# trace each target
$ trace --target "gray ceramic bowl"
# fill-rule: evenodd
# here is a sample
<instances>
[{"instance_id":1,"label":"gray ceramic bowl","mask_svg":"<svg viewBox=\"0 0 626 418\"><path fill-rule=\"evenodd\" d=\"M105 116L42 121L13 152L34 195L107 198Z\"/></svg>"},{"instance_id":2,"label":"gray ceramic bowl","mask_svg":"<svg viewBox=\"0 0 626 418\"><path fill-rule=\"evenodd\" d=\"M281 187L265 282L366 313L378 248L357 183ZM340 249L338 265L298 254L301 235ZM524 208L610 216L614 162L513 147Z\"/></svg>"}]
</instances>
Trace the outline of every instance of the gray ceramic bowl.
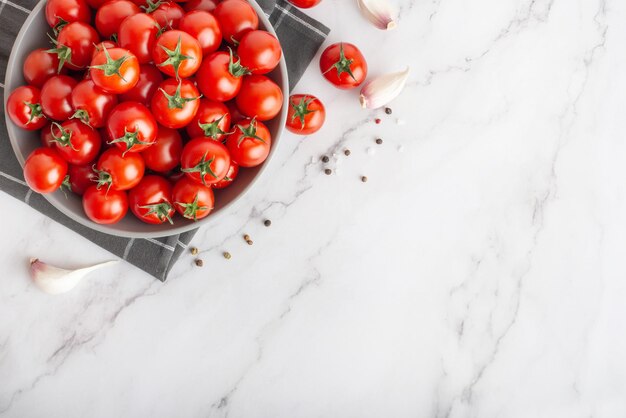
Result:
<instances>
[{"instance_id":1,"label":"gray ceramic bowl","mask_svg":"<svg viewBox=\"0 0 626 418\"><path fill-rule=\"evenodd\" d=\"M214 211L207 217L197 222L189 221L179 216L175 217L174 226L167 223L160 225L149 225L140 221L129 212L123 220L113 225L100 225L93 222L84 214L80 197L69 193L67 197L60 191L44 196L50 203L70 218L92 229L112 235L136 238L149 238L173 235L215 222L239 199L253 186L272 157L280 141L281 134L284 128L288 109L288 77L284 57L277 68L269 75L283 90L285 98L281 114L267 124L272 136L272 149L266 162L259 167L240 170L237 180L225 190L216 190ZM25 84L22 73L22 64L30 51L42 47L50 47L46 34L49 29L45 19L45 0L42 0L35 8L25 22L17 37L8 63L5 82L5 109L7 98L16 87ZM30 153L40 145L39 132L27 132L15 126L7 116L5 116L10 140L17 158L22 166ZM275 35L273 28L260 8L254 0L248 0L258 14L261 28Z\"/></svg>"}]
</instances>

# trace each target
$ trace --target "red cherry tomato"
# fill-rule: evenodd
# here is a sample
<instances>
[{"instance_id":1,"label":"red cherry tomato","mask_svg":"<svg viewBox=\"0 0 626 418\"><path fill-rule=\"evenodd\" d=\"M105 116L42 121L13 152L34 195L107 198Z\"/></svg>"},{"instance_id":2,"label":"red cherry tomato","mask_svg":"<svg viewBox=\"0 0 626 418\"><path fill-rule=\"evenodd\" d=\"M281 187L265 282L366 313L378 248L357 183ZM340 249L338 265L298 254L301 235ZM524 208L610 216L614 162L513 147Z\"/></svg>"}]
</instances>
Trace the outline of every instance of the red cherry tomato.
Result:
<instances>
[{"instance_id":1,"label":"red cherry tomato","mask_svg":"<svg viewBox=\"0 0 626 418\"><path fill-rule=\"evenodd\" d=\"M23 70L24 78L28 84L38 88L41 88L46 81L53 76L57 75L60 61L56 54L48 53L46 49L40 48L32 51L25 60L23 66ZM65 69L61 69L62 73L64 73Z\"/></svg>"},{"instance_id":2,"label":"red cherry tomato","mask_svg":"<svg viewBox=\"0 0 626 418\"><path fill-rule=\"evenodd\" d=\"M245 67L253 74L266 74L272 71L279 63L282 53L278 39L266 31L258 30L253 30L244 34L237 48L237 54L240 58L241 65Z\"/></svg>"},{"instance_id":3,"label":"red cherry tomato","mask_svg":"<svg viewBox=\"0 0 626 418\"><path fill-rule=\"evenodd\" d=\"M124 155L121 150L114 148L110 148L103 153L98 160L95 170L98 177L98 185L115 190L128 190L136 186L142 180L145 170L145 164L142 156L138 153L127 153Z\"/></svg>"},{"instance_id":4,"label":"red cherry tomato","mask_svg":"<svg viewBox=\"0 0 626 418\"><path fill-rule=\"evenodd\" d=\"M139 152L149 147L155 142L157 134L158 128L155 118L147 107L137 102L124 102L117 105L110 113L107 123L107 129L110 137L114 139L112 141L121 151Z\"/></svg>"},{"instance_id":5,"label":"red cherry tomato","mask_svg":"<svg viewBox=\"0 0 626 418\"><path fill-rule=\"evenodd\" d=\"M84 165L89 164L95 160L99 153L101 146L101 138L99 132L81 122L76 120L69 120L60 125L57 122L52 125L51 130L55 143L57 151L68 163L76 165Z\"/></svg>"},{"instance_id":6,"label":"red cherry tomato","mask_svg":"<svg viewBox=\"0 0 626 418\"><path fill-rule=\"evenodd\" d=\"M172 170L179 165L183 147L182 138L177 130L159 126L156 140L154 144L141 152L145 162L146 167L154 171L161 173L166 173Z\"/></svg>"},{"instance_id":7,"label":"red cherry tomato","mask_svg":"<svg viewBox=\"0 0 626 418\"><path fill-rule=\"evenodd\" d=\"M57 149L56 148L54 138L52 134L51 129L52 124L49 122L41 129L40 134L40 141L42 146L45 147L49 147Z\"/></svg>"},{"instance_id":8,"label":"red cherry tomato","mask_svg":"<svg viewBox=\"0 0 626 418\"><path fill-rule=\"evenodd\" d=\"M289 108L286 125L287 129L295 134L308 135L316 132L323 126L325 119L325 108L321 101L316 96L297 94L291 96L289 100Z\"/></svg>"},{"instance_id":9,"label":"red cherry tomato","mask_svg":"<svg viewBox=\"0 0 626 418\"><path fill-rule=\"evenodd\" d=\"M218 142L203 137L193 139L185 145L181 158L181 170L190 178L205 185L213 184L223 179L227 174L230 164L230 157L228 151L225 146Z\"/></svg>"},{"instance_id":10,"label":"red cherry tomato","mask_svg":"<svg viewBox=\"0 0 626 418\"><path fill-rule=\"evenodd\" d=\"M109 0L86 0L86 1L91 8L97 10Z\"/></svg>"},{"instance_id":11,"label":"red cherry tomato","mask_svg":"<svg viewBox=\"0 0 626 418\"><path fill-rule=\"evenodd\" d=\"M146 223L153 224L161 224L167 221L173 225L172 217L175 213L174 207L172 203L172 187L169 181L160 176L154 175L150 175L144 177L140 183L129 192L129 205L132 212L137 218Z\"/></svg>"},{"instance_id":12,"label":"red cherry tomato","mask_svg":"<svg viewBox=\"0 0 626 418\"><path fill-rule=\"evenodd\" d=\"M7 101L7 111L13 123L20 128L30 131L40 129L47 124L47 120L42 111L41 98L41 93L38 88L30 86L22 86L17 88L12 92Z\"/></svg>"},{"instance_id":13,"label":"red cherry tomato","mask_svg":"<svg viewBox=\"0 0 626 418\"><path fill-rule=\"evenodd\" d=\"M140 66L139 80L133 88L120 96L121 101L131 101L138 102L146 106L150 106L151 99L157 91L159 86L163 81L163 73L157 69L154 65L149 64Z\"/></svg>"},{"instance_id":14,"label":"red cherry tomato","mask_svg":"<svg viewBox=\"0 0 626 418\"><path fill-rule=\"evenodd\" d=\"M185 12L182 7L175 3L170 1L162 1L154 3L157 9L151 7L146 11L153 16L161 28L178 29L180 20L184 16Z\"/></svg>"},{"instance_id":15,"label":"red cherry tomato","mask_svg":"<svg viewBox=\"0 0 626 418\"><path fill-rule=\"evenodd\" d=\"M219 23L224 40L232 44L235 41L239 41L247 31L258 29L258 16L250 4L244 0L226 0L219 3L214 10L213 13Z\"/></svg>"},{"instance_id":16,"label":"red cherry tomato","mask_svg":"<svg viewBox=\"0 0 626 418\"><path fill-rule=\"evenodd\" d=\"M211 12L215 9L220 0L190 0L185 2L183 6L184 10L188 12L195 10L201 10Z\"/></svg>"},{"instance_id":17,"label":"red cherry tomato","mask_svg":"<svg viewBox=\"0 0 626 418\"><path fill-rule=\"evenodd\" d=\"M91 165L69 165L68 168L69 182L71 190L74 193L81 196L85 193L86 189L95 184L97 177L94 172Z\"/></svg>"},{"instance_id":18,"label":"red cherry tomato","mask_svg":"<svg viewBox=\"0 0 626 418\"><path fill-rule=\"evenodd\" d=\"M156 42L158 31L157 21L150 15L144 13L140 13L128 17L121 23L118 36L119 46L128 50L136 56L140 64L146 64L152 61L152 50Z\"/></svg>"},{"instance_id":19,"label":"red cherry tomato","mask_svg":"<svg viewBox=\"0 0 626 418\"><path fill-rule=\"evenodd\" d=\"M51 193L57 190L62 184L65 178L68 169L66 161L61 157L57 151L51 148L40 147L34 150L25 161L24 168L24 177L29 187L36 192L41 193Z\"/></svg>"},{"instance_id":20,"label":"red cherry tomato","mask_svg":"<svg viewBox=\"0 0 626 418\"><path fill-rule=\"evenodd\" d=\"M335 43L324 50L320 59L320 69L324 77L335 86L341 89L352 89L362 84L366 80L368 68L366 60L358 48L352 44L348 43Z\"/></svg>"},{"instance_id":21,"label":"red cherry tomato","mask_svg":"<svg viewBox=\"0 0 626 418\"><path fill-rule=\"evenodd\" d=\"M279 86L267 77L262 75L252 75L244 77L241 89L236 98L236 104L240 111L245 115L252 118L255 117L261 121L266 121L272 119L280 112L283 102L283 95Z\"/></svg>"},{"instance_id":22,"label":"red cherry tomato","mask_svg":"<svg viewBox=\"0 0 626 418\"><path fill-rule=\"evenodd\" d=\"M64 24L78 21L88 23L91 19L91 11L84 0L48 0L46 4L45 13L48 24L53 28Z\"/></svg>"},{"instance_id":23,"label":"red cherry tomato","mask_svg":"<svg viewBox=\"0 0 626 418\"><path fill-rule=\"evenodd\" d=\"M297 7L307 9L315 6L321 2L321 0L288 0L289 2Z\"/></svg>"},{"instance_id":24,"label":"red cherry tomato","mask_svg":"<svg viewBox=\"0 0 626 418\"><path fill-rule=\"evenodd\" d=\"M253 120L236 125L234 133L230 135L226 141L226 147L227 147L232 159L242 167L254 167L260 165L265 161L269 154L271 146L271 136L267 127L261 122Z\"/></svg>"},{"instance_id":25,"label":"red cherry tomato","mask_svg":"<svg viewBox=\"0 0 626 418\"><path fill-rule=\"evenodd\" d=\"M71 105L71 95L73 88L77 85L77 81L69 76L62 75L58 76L54 76L49 79L44 84L41 91L41 106L44 114L51 119L59 121L67 120L73 113L73 109Z\"/></svg>"},{"instance_id":26,"label":"red cherry tomato","mask_svg":"<svg viewBox=\"0 0 626 418\"><path fill-rule=\"evenodd\" d=\"M172 197L176 211L186 218L195 221L207 217L214 207L214 194L210 187L201 184L187 177L182 177L176 183L173 188Z\"/></svg>"},{"instance_id":27,"label":"red cherry tomato","mask_svg":"<svg viewBox=\"0 0 626 418\"><path fill-rule=\"evenodd\" d=\"M100 88L91 80L84 80L77 84L71 94L71 105L75 111L72 117L80 119L84 123L94 128L100 128L104 126L107 118L112 109L117 105L118 101L117 96L106 92Z\"/></svg>"},{"instance_id":28,"label":"red cherry tomato","mask_svg":"<svg viewBox=\"0 0 626 418\"><path fill-rule=\"evenodd\" d=\"M100 39L96 30L87 23L79 22L73 22L63 27L59 33L56 42L56 48L49 50L58 55L60 69L66 65L68 69L77 70L86 68L90 63L96 43L99 43Z\"/></svg>"},{"instance_id":29,"label":"red cherry tomato","mask_svg":"<svg viewBox=\"0 0 626 418\"><path fill-rule=\"evenodd\" d=\"M177 77L185 78L189 77L198 71L202 62L202 50L198 41L193 37L185 32L177 30L172 30L164 33L159 37L152 51L153 61L160 70L171 77Z\"/></svg>"},{"instance_id":30,"label":"red cherry tomato","mask_svg":"<svg viewBox=\"0 0 626 418\"><path fill-rule=\"evenodd\" d=\"M199 89L204 96L212 100L220 101L224 102L232 99L239 93L242 83L242 76L246 73L245 69L233 61L233 55L222 51L210 54L205 59L196 76L196 81Z\"/></svg>"},{"instance_id":31,"label":"red cherry tomato","mask_svg":"<svg viewBox=\"0 0 626 418\"><path fill-rule=\"evenodd\" d=\"M212 185L213 188L218 189L222 189L230 186L237 176L239 171L239 165L235 161L231 159L231 164L226 176L220 181Z\"/></svg>"},{"instance_id":32,"label":"red cherry tomato","mask_svg":"<svg viewBox=\"0 0 626 418\"><path fill-rule=\"evenodd\" d=\"M119 47L117 43L111 40L105 40L95 45L94 50L92 56L92 60L99 52L104 51L105 47L108 50Z\"/></svg>"},{"instance_id":33,"label":"red cherry tomato","mask_svg":"<svg viewBox=\"0 0 626 418\"><path fill-rule=\"evenodd\" d=\"M231 118L231 123L234 124L240 122L240 121L248 119L247 116L243 115L237 107L236 104L236 100L232 100L225 103L229 111Z\"/></svg>"},{"instance_id":34,"label":"red cherry tomato","mask_svg":"<svg viewBox=\"0 0 626 418\"><path fill-rule=\"evenodd\" d=\"M102 51L95 55L91 63L90 74L91 78L97 86L110 93L117 94L122 94L132 89L138 83L140 67L137 58L128 50L121 48L114 48L110 49L104 48Z\"/></svg>"},{"instance_id":35,"label":"red cherry tomato","mask_svg":"<svg viewBox=\"0 0 626 418\"><path fill-rule=\"evenodd\" d=\"M157 121L162 125L171 128L178 129L187 126L192 120L196 114L200 103L199 99L200 95L197 89L193 83L186 79L178 80L171 78L166 80L160 85L158 90L152 98L151 105L151 109Z\"/></svg>"},{"instance_id":36,"label":"red cherry tomato","mask_svg":"<svg viewBox=\"0 0 626 418\"><path fill-rule=\"evenodd\" d=\"M200 100L200 104L196 115L186 128L188 134L192 138L205 136L215 140L221 141L228 132L230 128L231 120L230 114L227 107L223 103L203 98Z\"/></svg>"},{"instance_id":37,"label":"red cherry tomato","mask_svg":"<svg viewBox=\"0 0 626 418\"><path fill-rule=\"evenodd\" d=\"M221 30L217 21L211 13L197 10L188 13L180 20L179 29L193 36L199 43L202 49L203 55L206 55L217 50L222 42L222 37Z\"/></svg>"},{"instance_id":38,"label":"red cherry tomato","mask_svg":"<svg viewBox=\"0 0 626 418\"><path fill-rule=\"evenodd\" d=\"M98 9L95 20L95 26L103 38L109 38L113 35L119 33L120 26L124 19L135 14L141 13L141 9L134 3L128 0L109 0Z\"/></svg>"},{"instance_id":39,"label":"red cherry tomato","mask_svg":"<svg viewBox=\"0 0 626 418\"><path fill-rule=\"evenodd\" d=\"M126 215L128 208L128 200L126 192L112 189L108 190L104 187L100 188L94 185L89 187L84 193L82 202L85 213L93 222L100 224L113 224L119 222Z\"/></svg>"}]
</instances>

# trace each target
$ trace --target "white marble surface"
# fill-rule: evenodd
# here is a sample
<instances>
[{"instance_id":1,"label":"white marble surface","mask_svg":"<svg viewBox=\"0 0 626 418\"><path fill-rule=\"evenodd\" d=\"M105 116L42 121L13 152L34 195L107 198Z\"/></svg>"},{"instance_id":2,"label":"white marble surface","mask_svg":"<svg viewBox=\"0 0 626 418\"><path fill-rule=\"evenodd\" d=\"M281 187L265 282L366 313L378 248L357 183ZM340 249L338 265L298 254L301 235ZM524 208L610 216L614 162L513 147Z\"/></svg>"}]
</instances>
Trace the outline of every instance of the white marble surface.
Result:
<instances>
[{"instance_id":1,"label":"white marble surface","mask_svg":"<svg viewBox=\"0 0 626 418\"><path fill-rule=\"evenodd\" d=\"M297 90L317 94L328 106L329 121L321 133L305 139L287 135L263 182L216 228L201 231L193 243L203 250L204 268L195 267L189 254L181 260L165 285L125 263L101 272L64 297L48 297L34 287L27 275L27 258L33 255L67 267L108 259L109 254L6 195L0 193L0 417L568 417L622 417L626 415L626 26L626 2L619 0L398 0L401 12L399 30L385 34L372 28L361 18L352 0L326 0L310 13L334 29L328 42L351 41L363 48L374 74L411 64L410 88L393 105L393 116L359 110L355 92L341 92L324 83L313 64ZM352 155L329 164L342 170L329 178L312 159L349 147ZM251 248L240 237L245 231L256 241ZM229 262L220 257L224 249L234 254ZM271 229L261 225L265 216L273 220ZM379 134L386 141L379 147L373 141Z\"/></svg>"}]
</instances>

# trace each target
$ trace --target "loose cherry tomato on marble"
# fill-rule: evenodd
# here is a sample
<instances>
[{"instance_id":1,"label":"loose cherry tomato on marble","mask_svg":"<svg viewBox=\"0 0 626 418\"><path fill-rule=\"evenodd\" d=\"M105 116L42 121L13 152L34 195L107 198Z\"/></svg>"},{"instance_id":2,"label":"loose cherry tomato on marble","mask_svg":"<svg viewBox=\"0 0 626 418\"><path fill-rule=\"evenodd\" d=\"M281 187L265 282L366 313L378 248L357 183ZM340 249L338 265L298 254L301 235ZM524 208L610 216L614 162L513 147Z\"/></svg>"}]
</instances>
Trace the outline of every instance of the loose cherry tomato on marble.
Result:
<instances>
[{"instance_id":1,"label":"loose cherry tomato on marble","mask_svg":"<svg viewBox=\"0 0 626 418\"><path fill-rule=\"evenodd\" d=\"M185 32L177 30L172 30L164 33L159 37L152 51L152 55L154 63L161 71L170 76L178 78L186 78L192 76L200 67L202 63L202 50L198 41L192 36Z\"/></svg>"},{"instance_id":2,"label":"loose cherry tomato on marble","mask_svg":"<svg viewBox=\"0 0 626 418\"><path fill-rule=\"evenodd\" d=\"M231 119L228 108L223 103L203 98L200 102L196 115L191 122L187 125L186 130L191 138L200 137L204 136L221 142L230 129Z\"/></svg>"},{"instance_id":3,"label":"loose cherry tomato on marble","mask_svg":"<svg viewBox=\"0 0 626 418\"><path fill-rule=\"evenodd\" d=\"M324 50L320 59L320 69L324 77L333 85L341 89L352 89L362 84L366 79L368 68L366 60L360 51L355 45L348 43L335 43Z\"/></svg>"},{"instance_id":4,"label":"loose cherry tomato on marble","mask_svg":"<svg viewBox=\"0 0 626 418\"><path fill-rule=\"evenodd\" d=\"M219 4L220 0L189 0L184 3L183 7L186 12L197 10L201 10L211 12L216 8L217 4Z\"/></svg>"},{"instance_id":5,"label":"loose cherry tomato on marble","mask_svg":"<svg viewBox=\"0 0 626 418\"><path fill-rule=\"evenodd\" d=\"M68 167L69 184L72 192L78 195L82 196L89 187L95 184L97 177L93 170L91 165L71 165L71 163Z\"/></svg>"},{"instance_id":6,"label":"loose cherry tomato on marble","mask_svg":"<svg viewBox=\"0 0 626 418\"><path fill-rule=\"evenodd\" d=\"M286 125L287 129L295 134L304 135L312 134L316 132L323 126L325 119L325 109L323 104L317 97L310 95L297 94L291 96L289 100L289 108Z\"/></svg>"},{"instance_id":7,"label":"loose cherry tomato on marble","mask_svg":"<svg viewBox=\"0 0 626 418\"><path fill-rule=\"evenodd\" d=\"M257 120L264 121L272 119L280 112L283 102L283 95L279 86L266 76L260 75L251 75L244 77L240 91L236 98L236 104L240 111L245 115L251 118L255 117Z\"/></svg>"},{"instance_id":8,"label":"loose cherry tomato on marble","mask_svg":"<svg viewBox=\"0 0 626 418\"><path fill-rule=\"evenodd\" d=\"M114 35L118 34L121 24L127 17L141 13L141 9L134 3L128 0L109 0L98 9L95 20L95 26L103 38L109 38Z\"/></svg>"},{"instance_id":9,"label":"loose cherry tomato on marble","mask_svg":"<svg viewBox=\"0 0 626 418\"><path fill-rule=\"evenodd\" d=\"M212 14L208 12L199 10L187 13L181 20L179 26L179 30L186 32L195 38L201 46L203 55L206 55L217 50L222 42L222 34L218 22Z\"/></svg>"},{"instance_id":10,"label":"loose cherry tomato on marble","mask_svg":"<svg viewBox=\"0 0 626 418\"><path fill-rule=\"evenodd\" d=\"M227 148L219 142L203 137L193 139L185 145L181 158L181 170L190 178L205 185L210 185L218 182L223 179L226 175L230 166L230 157Z\"/></svg>"},{"instance_id":11,"label":"loose cherry tomato on marble","mask_svg":"<svg viewBox=\"0 0 626 418\"><path fill-rule=\"evenodd\" d=\"M145 170L145 164L142 156L138 153L127 153L124 155L121 150L113 147L107 150L100 156L96 165L95 170L97 177L98 186L108 189L119 190L128 190L136 186L142 180Z\"/></svg>"},{"instance_id":12,"label":"loose cherry tomato on marble","mask_svg":"<svg viewBox=\"0 0 626 418\"><path fill-rule=\"evenodd\" d=\"M161 173L166 173L172 170L179 165L183 147L183 142L178 130L168 128L163 126L159 126L156 140L154 144L141 152L145 162L146 167L154 171Z\"/></svg>"},{"instance_id":13,"label":"loose cherry tomato on marble","mask_svg":"<svg viewBox=\"0 0 626 418\"><path fill-rule=\"evenodd\" d=\"M75 111L72 118L77 118L86 124L94 128L99 128L103 127L109 114L118 103L118 99L116 95L108 93L99 87L91 80L83 80L75 86L71 94L71 105Z\"/></svg>"},{"instance_id":14,"label":"loose cherry tomato on marble","mask_svg":"<svg viewBox=\"0 0 626 418\"><path fill-rule=\"evenodd\" d=\"M237 54L240 58L241 65L245 67L253 74L266 74L273 70L279 63L282 53L281 47L277 38L266 31L260 30L253 30L244 34L237 48Z\"/></svg>"},{"instance_id":15,"label":"loose cherry tomato on marble","mask_svg":"<svg viewBox=\"0 0 626 418\"><path fill-rule=\"evenodd\" d=\"M229 135L226 141L226 146L232 159L242 167L254 167L263 163L269 154L271 146L271 135L267 127L261 122L254 120L249 121L244 121L236 126L233 134Z\"/></svg>"},{"instance_id":16,"label":"loose cherry tomato on marble","mask_svg":"<svg viewBox=\"0 0 626 418\"><path fill-rule=\"evenodd\" d=\"M201 184L187 177L181 177L175 184L173 188L172 197L176 211L187 219L196 221L209 215L214 206L214 194L210 187Z\"/></svg>"},{"instance_id":17,"label":"loose cherry tomato on marble","mask_svg":"<svg viewBox=\"0 0 626 418\"><path fill-rule=\"evenodd\" d=\"M246 32L258 29L258 16L250 4L244 0L226 0L219 3L214 10L213 13L219 23L224 40L232 44L239 41Z\"/></svg>"},{"instance_id":18,"label":"loose cherry tomato on marble","mask_svg":"<svg viewBox=\"0 0 626 418\"><path fill-rule=\"evenodd\" d=\"M80 70L86 68L90 63L95 47L95 45L99 43L100 39L96 30L87 23L79 22L73 22L63 27L60 32L55 42L55 48L48 51L57 55L59 62L59 69L66 67L72 70Z\"/></svg>"},{"instance_id":19,"label":"loose cherry tomato on marble","mask_svg":"<svg viewBox=\"0 0 626 418\"><path fill-rule=\"evenodd\" d=\"M41 193L51 193L57 190L62 184L65 178L68 169L66 161L62 158L56 150L52 148L41 147L34 150L25 161L24 168L24 177L29 187L36 192Z\"/></svg>"},{"instance_id":20,"label":"loose cherry tomato on marble","mask_svg":"<svg viewBox=\"0 0 626 418\"><path fill-rule=\"evenodd\" d=\"M85 213L93 222L100 224L113 224L119 222L126 215L128 208L128 198L126 192L112 189L108 190L103 187L99 188L95 185L89 187L84 193L82 202Z\"/></svg>"},{"instance_id":21,"label":"loose cherry tomato on marble","mask_svg":"<svg viewBox=\"0 0 626 418\"><path fill-rule=\"evenodd\" d=\"M226 176L220 181L212 185L212 188L218 189L222 189L230 186L237 176L239 171L239 165L235 161L231 159L231 164L228 171Z\"/></svg>"},{"instance_id":22,"label":"loose cherry tomato on marble","mask_svg":"<svg viewBox=\"0 0 626 418\"><path fill-rule=\"evenodd\" d=\"M153 16L161 28L178 29L180 21L185 13L182 7L171 1L157 1L155 2L148 2L149 6L146 11Z\"/></svg>"},{"instance_id":23,"label":"loose cherry tomato on marble","mask_svg":"<svg viewBox=\"0 0 626 418\"><path fill-rule=\"evenodd\" d=\"M23 66L23 73L26 83L40 89L46 81L53 76L57 75L60 61L57 54L48 53L43 47L32 51L25 60ZM66 72L62 68L61 73Z\"/></svg>"},{"instance_id":24,"label":"loose cherry tomato on marble","mask_svg":"<svg viewBox=\"0 0 626 418\"><path fill-rule=\"evenodd\" d=\"M239 93L242 83L242 77L249 72L237 62L235 62L232 52L218 51L207 56L197 73L196 80L199 89L202 94L209 99L224 102L232 99Z\"/></svg>"},{"instance_id":25,"label":"loose cherry tomato on marble","mask_svg":"<svg viewBox=\"0 0 626 418\"><path fill-rule=\"evenodd\" d=\"M7 101L6 109L10 118L15 125L23 129L31 131L40 129L47 124L47 120L43 113L41 102L42 101L40 89L30 86L20 86L12 92Z\"/></svg>"},{"instance_id":26,"label":"loose cherry tomato on marble","mask_svg":"<svg viewBox=\"0 0 626 418\"><path fill-rule=\"evenodd\" d=\"M124 102L117 105L111 112L107 121L107 128L109 136L113 138L111 142L124 152L139 152L151 146L156 140L158 128L155 118L147 107L137 102Z\"/></svg>"},{"instance_id":27,"label":"loose cherry tomato on marble","mask_svg":"<svg viewBox=\"0 0 626 418\"><path fill-rule=\"evenodd\" d=\"M85 0L48 0L46 4L45 13L47 21L51 28L59 29L62 25L78 21L88 23L91 21L91 11Z\"/></svg>"},{"instance_id":28,"label":"loose cherry tomato on marble","mask_svg":"<svg viewBox=\"0 0 626 418\"><path fill-rule=\"evenodd\" d=\"M58 152L68 163L76 165L84 165L92 163L98 155L101 148L101 138L99 132L77 120L70 120L61 124L53 123L51 129L52 135Z\"/></svg>"},{"instance_id":29,"label":"loose cherry tomato on marble","mask_svg":"<svg viewBox=\"0 0 626 418\"><path fill-rule=\"evenodd\" d=\"M90 75L95 84L107 92L115 94L122 94L127 92L133 88L139 81L140 66L136 57L128 50L121 48L116 48L108 49L105 47L102 51L95 55L92 61L90 69Z\"/></svg>"},{"instance_id":30,"label":"loose cherry tomato on marble","mask_svg":"<svg viewBox=\"0 0 626 418\"><path fill-rule=\"evenodd\" d=\"M321 0L288 0L289 2L299 8L302 8L307 9L315 6L321 2Z\"/></svg>"},{"instance_id":31,"label":"loose cherry tomato on marble","mask_svg":"<svg viewBox=\"0 0 626 418\"><path fill-rule=\"evenodd\" d=\"M151 15L144 13L140 13L128 17L121 23L118 35L118 40L119 46L128 50L136 56L140 64L146 64L152 61L152 51L157 38L159 29L156 21Z\"/></svg>"},{"instance_id":32,"label":"loose cherry tomato on marble","mask_svg":"<svg viewBox=\"0 0 626 418\"><path fill-rule=\"evenodd\" d=\"M129 191L129 206L134 215L143 222L151 224L161 224L167 221L173 225L172 217L175 213L174 207L172 203L172 187L169 181L160 176L154 175L149 175L144 177L138 185Z\"/></svg>"},{"instance_id":33,"label":"loose cherry tomato on marble","mask_svg":"<svg viewBox=\"0 0 626 418\"><path fill-rule=\"evenodd\" d=\"M194 118L198 110L200 103L199 99L200 95L195 85L187 79L178 80L171 78L161 83L158 90L151 99L151 110L156 119L161 125L175 129L179 129L188 125Z\"/></svg>"},{"instance_id":34,"label":"loose cherry tomato on marble","mask_svg":"<svg viewBox=\"0 0 626 418\"><path fill-rule=\"evenodd\" d=\"M65 121L72 115L74 110L71 105L71 95L72 91L78 82L72 77L64 75L60 75L52 77L45 82L41 90L41 107L45 115L51 119L59 121Z\"/></svg>"},{"instance_id":35,"label":"loose cherry tomato on marble","mask_svg":"<svg viewBox=\"0 0 626 418\"><path fill-rule=\"evenodd\" d=\"M140 65L139 80L133 88L120 96L121 101L131 101L138 102L146 106L150 106L151 99L157 91L159 86L163 81L163 73L157 69L153 64Z\"/></svg>"}]
</instances>

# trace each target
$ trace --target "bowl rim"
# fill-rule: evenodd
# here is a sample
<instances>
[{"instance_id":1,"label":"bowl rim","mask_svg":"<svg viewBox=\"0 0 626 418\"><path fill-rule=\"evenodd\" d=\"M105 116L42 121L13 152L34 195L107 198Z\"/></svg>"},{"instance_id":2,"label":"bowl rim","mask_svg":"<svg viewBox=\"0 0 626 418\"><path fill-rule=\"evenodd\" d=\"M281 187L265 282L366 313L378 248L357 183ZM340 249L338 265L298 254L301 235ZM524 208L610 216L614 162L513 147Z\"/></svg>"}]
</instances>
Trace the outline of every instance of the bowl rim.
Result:
<instances>
[{"instance_id":1,"label":"bowl rim","mask_svg":"<svg viewBox=\"0 0 626 418\"><path fill-rule=\"evenodd\" d=\"M244 198L253 186L257 184L266 171L275 153L285 128L289 104L289 78L284 53L281 46L282 55L277 69L282 76L281 88L283 93L283 104L278 119L278 130L272 137L272 145L269 155L256 174L237 196L220 208L218 212L214 213L196 222L173 227L164 234L164 231L146 232L135 232L115 229L114 225L104 225L93 222L84 213L78 214L63 205L58 205L53 201L52 197L60 193L60 191L50 194L41 194L47 201L64 215L84 226L96 231L110 235L131 238L159 238L173 236L209 225L224 216L230 208ZM15 46L20 44L27 35L27 29L35 18L45 6L47 0L40 0L27 17L15 39L7 64L4 85L8 87L4 91L4 103L5 109L10 92L8 86L14 85L15 76L20 80L17 84L23 84L20 78L23 77L21 67L17 65L17 50ZM21 167L24 167L25 159L18 147L16 139L9 128L13 123L5 110L5 121L10 143L16 157ZM255 0L246 0L254 9L267 32L278 38L276 33L267 16Z\"/></svg>"}]
</instances>

